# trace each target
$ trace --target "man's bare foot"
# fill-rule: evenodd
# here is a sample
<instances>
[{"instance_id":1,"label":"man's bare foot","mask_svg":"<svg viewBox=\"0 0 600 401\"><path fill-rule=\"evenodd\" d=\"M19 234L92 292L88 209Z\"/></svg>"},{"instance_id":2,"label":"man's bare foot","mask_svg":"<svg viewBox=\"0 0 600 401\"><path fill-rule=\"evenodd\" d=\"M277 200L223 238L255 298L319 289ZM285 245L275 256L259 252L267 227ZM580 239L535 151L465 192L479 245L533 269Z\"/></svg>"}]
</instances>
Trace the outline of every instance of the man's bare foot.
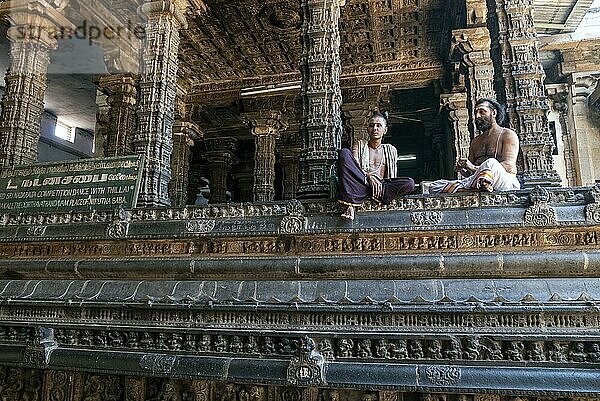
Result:
<instances>
[{"instance_id":1,"label":"man's bare foot","mask_svg":"<svg viewBox=\"0 0 600 401\"><path fill-rule=\"evenodd\" d=\"M354 220L355 216L355 210L353 206L349 205L346 209L341 215L342 218L349 220Z\"/></svg>"},{"instance_id":2,"label":"man's bare foot","mask_svg":"<svg viewBox=\"0 0 600 401\"><path fill-rule=\"evenodd\" d=\"M478 186L479 190L482 191L493 192L494 189L492 184L485 179L483 178L482 177L479 181Z\"/></svg>"}]
</instances>

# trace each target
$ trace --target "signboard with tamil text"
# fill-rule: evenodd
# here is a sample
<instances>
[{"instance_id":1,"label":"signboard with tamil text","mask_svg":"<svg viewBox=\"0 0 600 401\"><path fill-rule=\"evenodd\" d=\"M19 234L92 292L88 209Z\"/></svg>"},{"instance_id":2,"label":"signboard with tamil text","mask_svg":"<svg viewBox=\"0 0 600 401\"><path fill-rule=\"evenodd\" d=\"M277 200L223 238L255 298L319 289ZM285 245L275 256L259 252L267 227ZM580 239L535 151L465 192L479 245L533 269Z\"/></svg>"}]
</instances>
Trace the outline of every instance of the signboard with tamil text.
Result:
<instances>
[{"instance_id":1,"label":"signboard with tamil text","mask_svg":"<svg viewBox=\"0 0 600 401\"><path fill-rule=\"evenodd\" d=\"M17 166L3 168L0 172L0 213L85 211L114 209L119 207L133 208L136 204L143 161L143 156L125 156L124 157L98 158Z\"/></svg>"}]
</instances>

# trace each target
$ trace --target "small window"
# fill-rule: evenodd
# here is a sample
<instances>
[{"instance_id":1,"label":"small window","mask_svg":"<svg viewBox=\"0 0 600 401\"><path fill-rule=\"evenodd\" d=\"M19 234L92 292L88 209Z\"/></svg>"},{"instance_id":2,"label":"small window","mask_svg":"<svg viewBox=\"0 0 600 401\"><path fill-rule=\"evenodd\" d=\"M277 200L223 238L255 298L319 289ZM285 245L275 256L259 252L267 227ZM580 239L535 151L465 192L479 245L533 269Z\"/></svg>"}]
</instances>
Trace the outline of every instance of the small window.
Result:
<instances>
[{"instance_id":1,"label":"small window","mask_svg":"<svg viewBox=\"0 0 600 401\"><path fill-rule=\"evenodd\" d=\"M75 127L72 127L65 124L59 121L58 120L56 125L55 132L55 136L62 139L66 140L72 143L74 143L75 135Z\"/></svg>"}]
</instances>

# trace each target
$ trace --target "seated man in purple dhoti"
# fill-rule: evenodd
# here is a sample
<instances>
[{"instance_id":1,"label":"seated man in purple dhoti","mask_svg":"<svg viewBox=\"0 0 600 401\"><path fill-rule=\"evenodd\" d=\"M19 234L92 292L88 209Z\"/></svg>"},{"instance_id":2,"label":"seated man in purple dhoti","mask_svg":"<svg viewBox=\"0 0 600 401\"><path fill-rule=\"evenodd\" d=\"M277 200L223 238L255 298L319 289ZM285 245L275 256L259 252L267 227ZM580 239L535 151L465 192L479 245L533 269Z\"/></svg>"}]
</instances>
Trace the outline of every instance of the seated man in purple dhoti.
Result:
<instances>
[{"instance_id":1,"label":"seated man in purple dhoti","mask_svg":"<svg viewBox=\"0 0 600 401\"><path fill-rule=\"evenodd\" d=\"M355 206L361 206L366 197L371 196L375 201L387 204L397 197L414 191L415 184L412 178L404 177L396 178L397 168L397 150L392 144L382 144L382 140L387 130L387 121L385 116L377 111L370 118L367 130L369 137L368 141L360 140L355 143L351 150L346 148L341 149L339 153L338 166L339 193L338 201L345 206L341 217L351 220L355 218Z\"/></svg>"},{"instance_id":2,"label":"seated man in purple dhoti","mask_svg":"<svg viewBox=\"0 0 600 401\"><path fill-rule=\"evenodd\" d=\"M452 193L466 191L506 191L520 189L520 184L516 176L516 162L519 150L519 140L517 135L513 130L499 126L497 122L504 120L504 111L501 105L492 99L479 99L475 105L475 126L480 133L471 141L468 158L459 158L456 162L454 169L466 178L458 180L437 180L430 184L429 193Z\"/></svg>"}]
</instances>

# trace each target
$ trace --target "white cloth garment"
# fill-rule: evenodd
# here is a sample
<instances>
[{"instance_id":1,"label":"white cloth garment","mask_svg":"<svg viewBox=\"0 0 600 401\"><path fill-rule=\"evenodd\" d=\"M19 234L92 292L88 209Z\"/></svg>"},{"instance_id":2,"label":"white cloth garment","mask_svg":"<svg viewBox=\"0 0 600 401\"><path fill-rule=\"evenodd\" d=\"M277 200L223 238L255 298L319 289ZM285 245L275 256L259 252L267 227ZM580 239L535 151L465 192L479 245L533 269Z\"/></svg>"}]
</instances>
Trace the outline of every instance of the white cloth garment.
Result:
<instances>
[{"instance_id":1,"label":"white cloth garment","mask_svg":"<svg viewBox=\"0 0 600 401\"><path fill-rule=\"evenodd\" d=\"M392 144L382 144L382 146L384 153L385 170L383 179L395 178L397 174L397 150ZM370 171L369 158L369 153L368 142L364 140L358 140L358 159L357 161L361 169L365 172Z\"/></svg>"},{"instance_id":2,"label":"white cloth garment","mask_svg":"<svg viewBox=\"0 0 600 401\"><path fill-rule=\"evenodd\" d=\"M507 191L520 189L520 184L515 174L511 174L507 172L500 162L493 158L489 158L478 167L472 175L461 180L438 180L431 183L429 189L429 193L433 194L438 193L452 193L473 190L480 190L480 180L484 180L492 186L495 191Z\"/></svg>"}]
</instances>

